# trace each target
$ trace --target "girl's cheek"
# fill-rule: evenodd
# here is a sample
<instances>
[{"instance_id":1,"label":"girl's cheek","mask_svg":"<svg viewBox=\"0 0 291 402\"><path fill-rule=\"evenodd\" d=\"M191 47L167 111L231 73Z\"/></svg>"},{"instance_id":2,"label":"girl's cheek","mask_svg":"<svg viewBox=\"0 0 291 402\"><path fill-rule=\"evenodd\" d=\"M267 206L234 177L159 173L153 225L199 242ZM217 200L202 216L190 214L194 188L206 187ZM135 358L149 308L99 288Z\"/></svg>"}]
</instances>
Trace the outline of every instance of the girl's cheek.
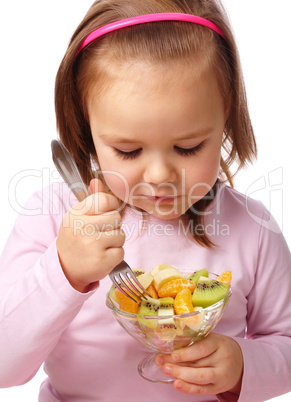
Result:
<instances>
[{"instance_id":1,"label":"girl's cheek","mask_svg":"<svg viewBox=\"0 0 291 402\"><path fill-rule=\"evenodd\" d=\"M131 190L131 186L130 182L125 174L117 171L112 170L110 171L103 172L103 175L106 182L111 191L120 199L125 202L128 202L130 195Z\"/></svg>"}]
</instances>

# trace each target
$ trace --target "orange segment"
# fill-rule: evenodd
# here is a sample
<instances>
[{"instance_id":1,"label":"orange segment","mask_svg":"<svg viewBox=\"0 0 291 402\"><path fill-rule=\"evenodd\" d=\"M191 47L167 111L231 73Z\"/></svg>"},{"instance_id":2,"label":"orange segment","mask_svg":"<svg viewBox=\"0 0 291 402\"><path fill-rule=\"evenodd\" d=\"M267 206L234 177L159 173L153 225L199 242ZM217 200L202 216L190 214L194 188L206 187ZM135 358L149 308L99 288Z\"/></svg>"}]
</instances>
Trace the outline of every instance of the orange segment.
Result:
<instances>
[{"instance_id":1,"label":"orange segment","mask_svg":"<svg viewBox=\"0 0 291 402\"><path fill-rule=\"evenodd\" d=\"M217 281L225 283L229 285L230 285L232 278L232 271L224 271L223 273L218 276Z\"/></svg>"},{"instance_id":2,"label":"orange segment","mask_svg":"<svg viewBox=\"0 0 291 402\"><path fill-rule=\"evenodd\" d=\"M200 308L194 308L193 304L192 303L192 296L191 291L187 288L186 288L184 289L178 293L174 301L174 306L175 314L178 314L177 315L190 313L199 310L204 310ZM190 317L183 318L183 320L181 317L181 325L183 324L188 326L189 327L194 331L199 331L200 326L203 318L203 313L195 315L194 315Z\"/></svg>"},{"instance_id":3,"label":"orange segment","mask_svg":"<svg viewBox=\"0 0 291 402\"><path fill-rule=\"evenodd\" d=\"M158 297L159 299L158 294L154 286L151 283L151 286L150 284L146 290L150 295L153 299L158 299Z\"/></svg>"},{"instance_id":4,"label":"orange segment","mask_svg":"<svg viewBox=\"0 0 291 402\"><path fill-rule=\"evenodd\" d=\"M180 314L184 314L192 312L194 312L194 307L192 303L192 296L191 291L187 288L185 288L178 293L174 301L174 306L175 314L180 315Z\"/></svg>"},{"instance_id":5,"label":"orange segment","mask_svg":"<svg viewBox=\"0 0 291 402\"><path fill-rule=\"evenodd\" d=\"M130 313L136 314L138 310L140 303L140 302L136 297L137 302L135 302L127 296L120 291L120 290L116 288L115 291L115 293L119 303L119 309ZM133 297L135 296L130 295Z\"/></svg>"},{"instance_id":6,"label":"orange segment","mask_svg":"<svg viewBox=\"0 0 291 402\"><path fill-rule=\"evenodd\" d=\"M166 297L170 297L175 298L179 292L186 288L190 290L191 293L193 293L196 287L194 282L186 279L175 279L167 282L158 290L158 294L160 298Z\"/></svg>"}]
</instances>

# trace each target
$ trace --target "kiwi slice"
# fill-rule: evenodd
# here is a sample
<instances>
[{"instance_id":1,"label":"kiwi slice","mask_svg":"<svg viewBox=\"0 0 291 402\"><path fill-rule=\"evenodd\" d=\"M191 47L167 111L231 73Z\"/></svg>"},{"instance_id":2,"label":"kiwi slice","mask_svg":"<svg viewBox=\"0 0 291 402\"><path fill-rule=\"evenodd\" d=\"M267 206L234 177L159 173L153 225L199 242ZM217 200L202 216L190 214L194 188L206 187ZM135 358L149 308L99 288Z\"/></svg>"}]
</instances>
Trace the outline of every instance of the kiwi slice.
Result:
<instances>
[{"instance_id":1,"label":"kiwi slice","mask_svg":"<svg viewBox=\"0 0 291 402\"><path fill-rule=\"evenodd\" d=\"M137 320L142 324L151 328L156 328L158 324L158 320L154 319L156 320L147 319L141 316L153 316L158 316L158 312L160 307L160 301L159 299L155 299L148 297L147 300L143 300L140 305L137 313L138 315Z\"/></svg>"},{"instance_id":2,"label":"kiwi slice","mask_svg":"<svg viewBox=\"0 0 291 402\"><path fill-rule=\"evenodd\" d=\"M199 279L201 276L206 277L208 277L209 274L207 269L206 268L196 271L187 277L187 279L192 281L193 282L197 285L197 283Z\"/></svg>"},{"instance_id":3,"label":"kiwi slice","mask_svg":"<svg viewBox=\"0 0 291 402\"><path fill-rule=\"evenodd\" d=\"M145 273L145 271L141 269L132 269L133 272L136 277L137 277Z\"/></svg>"},{"instance_id":4,"label":"kiwi slice","mask_svg":"<svg viewBox=\"0 0 291 402\"><path fill-rule=\"evenodd\" d=\"M171 297L164 297L166 298L161 298L159 299L160 303L160 307L158 311L158 316L169 317L168 319L164 318L158 321L161 329L170 328L175 328L177 327L172 317L174 314L174 299Z\"/></svg>"},{"instance_id":5,"label":"kiwi slice","mask_svg":"<svg viewBox=\"0 0 291 402\"><path fill-rule=\"evenodd\" d=\"M158 299L160 300L160 309L164 308L165 309L169 309L173 308L174 304L174 299L171 297L166 297ZM161 313L160 315L162 315Z\"/></svg>"},{"instance_id":6,"label":"kiwi slice","mask_svg":"<svg viewBox=\"0 0 291 402\"><path fill-rule=\"evenodd\" d=\"M222 299L227 295L228 289L228 284L222 283L210 278L201 276L198 281L195 289L192 296L192 302L194 306L199 306L205 308L210 306L216 303Z\"/></svg>"}]
</instances>

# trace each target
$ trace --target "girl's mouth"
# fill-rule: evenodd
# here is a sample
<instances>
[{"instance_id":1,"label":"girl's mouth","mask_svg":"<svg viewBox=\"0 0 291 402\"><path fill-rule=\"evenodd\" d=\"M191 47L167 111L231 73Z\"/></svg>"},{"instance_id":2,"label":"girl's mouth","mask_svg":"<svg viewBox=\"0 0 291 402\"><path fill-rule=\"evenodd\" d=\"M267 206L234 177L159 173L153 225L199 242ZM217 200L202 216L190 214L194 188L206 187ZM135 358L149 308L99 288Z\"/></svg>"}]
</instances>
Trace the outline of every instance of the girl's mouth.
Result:
<instances>
[{"instance_id":1,"label":"girl's mouth","mask_svg":"<svg viewBox=\"0 0 291 402\"><path fill-rule=\"evenodd\" d=\"M166 204L175 202L178 198L178 196L144 196L146 200L150 201L150 202L162 204Z\"/></svg>"}]
</instances>

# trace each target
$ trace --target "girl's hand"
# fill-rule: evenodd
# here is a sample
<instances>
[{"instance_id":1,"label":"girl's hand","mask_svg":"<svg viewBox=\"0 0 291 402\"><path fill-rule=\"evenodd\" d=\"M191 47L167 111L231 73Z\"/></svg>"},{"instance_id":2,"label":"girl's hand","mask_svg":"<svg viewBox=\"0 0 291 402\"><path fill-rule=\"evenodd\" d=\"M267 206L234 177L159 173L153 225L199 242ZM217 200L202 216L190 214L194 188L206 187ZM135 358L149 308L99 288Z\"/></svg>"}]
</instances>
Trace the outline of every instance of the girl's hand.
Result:
<instances>
[{"instance_id":1,"label":"girl's hand","mask_svg":"<svg viewBox=\"0 0 291 402\"><path fill-rule=\"evenodd\" d=\"M105 277L115 266L123 260L124 252L122 247L125 241L125 233L120 229L121 223L121 217L118 211L119 203L117 199L113 196L104 192L104 188L100 180L95 179L90 182L91 195L68 211L64 217L56 240L57 248L61 265L65 275L72 286L77 290L81 292L85 292L94 287L94 283Z\"/></svg>"},{"instance_id":2,"label":"girl's hand","mask_svg":"<svg viewBox=\"0 0 291 402\"><path fill-rule=\"evenodd\" d=\"M239 346L235 340L229 337L214 333L210 333L207 337L193 345L176 351L169 355L158 354L156 358L156 364L163 367L164 373L176 379L174 383L174 387L183 393L204 395L209 394L217 394L229 391L239 396L243 369L243 358L241 350Z\"/></svg>"}]
</instances>

